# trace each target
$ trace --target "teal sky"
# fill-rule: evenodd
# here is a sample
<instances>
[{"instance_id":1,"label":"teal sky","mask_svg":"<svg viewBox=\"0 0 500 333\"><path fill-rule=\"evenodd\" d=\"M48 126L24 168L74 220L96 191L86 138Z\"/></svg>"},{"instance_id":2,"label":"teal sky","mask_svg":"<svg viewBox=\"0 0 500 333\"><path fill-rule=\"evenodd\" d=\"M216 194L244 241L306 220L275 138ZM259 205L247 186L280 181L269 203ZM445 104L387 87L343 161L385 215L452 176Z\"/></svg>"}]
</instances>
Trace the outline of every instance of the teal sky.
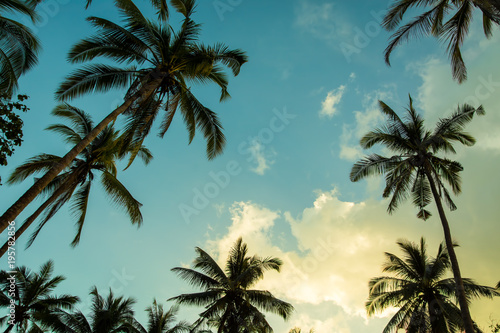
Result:
<instances>
[{"instance_id":1,"label":"teal sky","mask_svg":"<svg viewBox=\"0 0 500 333\"><path fill-rule=\"evenodd\" d=\"M296 312L288 322L269 316L275 332L286 332L294 326L325 332L381 332L391 313L368 319L364 311L369 278L382 275L383 251L398 253L395 242L402 237L417 242L423 235L428 241L429 254L434 255L443 235L437 213L427 223L416 219L416 211L409 203L390 216L386 212L387 202L381 198L382 177L354 184L349 181L350 166L365 153L358 146L359 138L383 120L376 105L380 99L402 113L410 94L430 127L460 104L484 105L486 116L475 119L468 129L478 140L474 147L459 148L455 158L464 165L462 194L456 199L459 210L449 214L463 276L472 278L482 285L495 285L500 280L499 253L500 180L497 173L500 158L500 102L499 33L486 41L477 18L463 49L470 79L461 86L451 80L451 70L443 48L433 39L422 39L402 46L392 55L392 68L385 65L382 54L390 35L378 26L389 1L264 0L200 0L193 19L203 24L201 40L209 44L219 42L245 50L250 58L238 77L229 80L232 99L220 105L215 87L192 87L200 101L218 113L228 142L223 155L207 162L203 137L199 132L190 146L183 120L177 117L163 140L152 134L146 143L155 158L147 167L138 161L118 177L143 205L144 225L137 230L124 213L110 203L99 186L94 186L80 246L73 248L69 246L76 229L66 206L49 222L31 248L24 250L24 237L18 241L16 263L36 269L50 258L55 261L56 273L68 277L58 291L74 293L85 300L93 284L104 294L111 287L115 293L136 298L138 318L145 324L144 310L155 297L160 301L193 290L169 270L175 266L189 265L195 256L194 247L202 247L223 263L230 245L241 235L253 254L281 257L285 261L281 274L270 273L258 286L295 305ZM41 6L42 22L35 28L44 48L37 67L21 79L19 92L29 95L29 112L24 115L24 143L9 160L9 166L0 168L0 174L5 180L15 166L38 153L64 154L70 147L44 128L60 121L49 114L56 105L54 92L64 76L76 67L65 62L70 46L93 31L84 18L93 15L118 21L117 11L110 0L96 0L86 12L83 0L49 0ZM99 121L121 102L122 90L71 100ZM487 332L490 317L500 322L499 300L473 302L472 315ZM0 187L0 207L3 211L33 183L29 179L21 185ZM201 309L183 309L181 319L194 320ZM35 201L16 222L21 223L42 201ZM148 1L135 1L147 12ZM177 25L181 17L173 16L172 25Z\"/></svg>"}]
</instances>

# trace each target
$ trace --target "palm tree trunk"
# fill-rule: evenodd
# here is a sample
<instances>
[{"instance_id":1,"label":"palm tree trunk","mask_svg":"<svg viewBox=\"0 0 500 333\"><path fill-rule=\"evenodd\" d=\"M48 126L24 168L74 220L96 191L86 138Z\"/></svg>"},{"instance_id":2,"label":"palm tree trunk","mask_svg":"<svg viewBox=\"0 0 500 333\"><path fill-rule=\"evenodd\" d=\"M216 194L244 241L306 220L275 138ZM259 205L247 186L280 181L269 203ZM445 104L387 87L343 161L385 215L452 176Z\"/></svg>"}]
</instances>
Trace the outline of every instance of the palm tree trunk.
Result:
<instances>
[{"instance_id":1,"label":"palm tree trunk","mask_svg":"<svg viewBox=\"0 0 500 333\"><path fill-rule=\"evenodd\" d=\"M465 292L457 258L454 249L450 228L442 204L441 199L429 170L426 169L425 172L431 188L438 210L444 233L447 250L449 255L457 291L457 296L459 303L463 322L466 333L475 333L470 314L467 301L465 296Z\"/></svg>"},{"instance_id":2,"label":"palm tree trunk","mask_svg":"<svg viewBox=\"0 0 500 333\"><path fill-rule=\"evenodd\" d=\"M42 177L15 202L0 218L0 234L8 227L9 223L15 219L24 209L30 202L34 200L49 183L77 157L80 152L94 140L101 131L121 114L127 110L132 103L138 99L146 100L152 95L161 82L162 77L157 77L146 85L105 118L83 139L72 149Z\"/></svg>"},{"instance_id":3,"label":"palm tree trunk","mask_svg":"<svg viewBox=\"0 0 500 333\"><path fill-rule=\"evenodd\" d=\"M9 333L12 329L14 326L14 324L9 324L9 325L4 332L5 333Z\"/></svg>"},{"instance_id":4,"label":"palm tree trunk","mask_svg":"<svg viewBox=\"0 0 500 333\"><path fill-rule=\"evenodd\" d=\"M26 219L20 228L16 230L15 237L16 242L19 238L44 210L61 195L66 192L69 187L76 179L77 175L72 173L69 178L45 201L31 216ZM9 247L8 240L4 244L0 249L0 258L6 253Z\"/></svg>"}]
</instances>

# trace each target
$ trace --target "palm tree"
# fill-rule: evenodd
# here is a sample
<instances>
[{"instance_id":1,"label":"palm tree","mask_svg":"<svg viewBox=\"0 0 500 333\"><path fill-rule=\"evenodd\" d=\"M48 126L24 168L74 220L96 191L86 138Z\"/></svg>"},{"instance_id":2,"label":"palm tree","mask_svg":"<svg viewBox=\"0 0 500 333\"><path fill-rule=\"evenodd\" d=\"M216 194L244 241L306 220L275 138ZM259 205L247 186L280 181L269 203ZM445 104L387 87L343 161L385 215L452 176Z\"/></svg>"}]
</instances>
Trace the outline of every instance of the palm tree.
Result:
<instances>
[{"instance_id":1,"label":"palm tree","mask_svg":"<svg viewBox=\"0 0 500 333\"><path fill-rule=\"evenodd\" d=\"M134 317L133 305L135 304L135 300L131 298L115 297L111 290L106 298L100 295L96 287L93 287L90 293L92 297L91 313L86 317L80 310L73 313L62 311L55 314L52 318L50 327L52 332L59 333L140 333L140 325Z\"/></svg>"},{"instance_id":2,"label":"palm tree","mask_svg":"<svg viewBox=\"0 0 500 333\"><path fill-rule=\"evenodd\" d=\"M2 0L0 4L0 94L6 94L10 97L17 88L18 84L17 82L20 76L24 74L34 66L37 62L37 53L40 49L39 41L29 28L18 22L5 16L6 13L16 13L29 16L34 22L37 18L33 7L20 0Z\"/></svg>"},{"instance_id":3,"label":"palm tree","mask_svg":"<svg viewBox=\"0 0 500 333\"><path fill-rule=\"evenodd\" d=\"M11 317L8 315L3 318L3 322L8 321L8 326L4 333L9 333L16 324L20 330L26 332L29 323L31 323L30 332L43 332L43 328L49 323L45 319L52 313L65 309L72 309L73 305L79 301L78 296L62 295L58 296L53 294L54 290L65 278L60 275L51 278L54 266L52 260L42 265L39 273L28 270L26 267L17 267L12 271L0 270L0 307L4 307L10 310L13 303L15 314Z\"/></svg>"},{"instance_id":4,"label":"palm tree","mask_svg":"<svg viewBox=\"0 0 500 333\"><path fill-rule=\"evenodd\" d=\"M458 1L442 0L421 1L417 0L394 0L383 20L382 25L389 31L397 30L391 37L388 45L384 52L386 64L390 65L389 57L394 49L403 42L422 36L432 36L447 44L446 48L451 62L453 78L460 83L466 80L467 72L461 51L461 47L472 23L474 10L478 8L482 15L484 33L487 38L492 37L493 25L500 25L500 0L462 0ZM423 7L425 11L404 25L400 26L405 13L414 7Z\"/></svg>"},{"instance_id":5,"label":"palm tree","mask_svg":"<svg viewBox=\"0 0 500 333\"><path fill-rule=\"evenodd\" d=\"M58 211L68 201L72 201L71 209L77 221L77 234L70 245L75 246L79 243L85 220L90 192L96 172L100 173L101 184L112 201L126 210L132 223L140 226L142 222L142 216L140 210L141 205L117 178L116 160L123 157L122 152L131 152L136 150L128 146L123 148L123 140L113 126L109 125L79 155L68 168L55 178L45 189L48 198L23 224L16 232L15 236L17 240L24 232L37 218L43 212L46 213L28 242L29 247L43 227ZM52 111L53 115L60 117L69 122L70 126L59 124L49 126L48 130L61 134L67 143L76 144L91 131L94 125L90 115L79 109L67 104L61 104ZM40 154L30 159L25 163L16 168L8 180L10 184L22 181L34 174L48 169L60 160L60 156L45 154ZM142 147L138 150L138 154L146 164L151 160L152 156L148 149ZM0 257L8 250L7 241L0 250Z\"/></svg>"},{"instance_id":6,"label":"palm tree","mask_svg":"<svg viewBox=\"0 0 500 333\"><path fill-rule=\"evenodd\" d=\"M402 328L408 333L426 332L443 333L459 332L463 327L463 322L460 314L460 310L456 305L455 281L451 278L444 278L450 268L450 260L445 246L441 243L435 258L429 257L427 254L425 241L422 237L419 244L403 240L396 242L404 254L403 258L390 253L385 253L387 261L383 266L383 271L394 274L394 276L382 276L371 279L369 283L369 298L365 305L369 316L392 307L399 309L384 329L384 333L394 332ZM500 294L493 288L476 284L472 279L463 279L466 296L469 302L472 298L482 296L491 298Z\"/></svg>"},{"instance_id":7,"label":"palm tree","mask_svg":"<svg viewBox=\"0 0 500 333\"><path fill-rule=\"evenodd\" d=\"M33 199L111 122L124 112L130 116L128 130L126 137L133 147L139 147L150 130L154 120L160 110L166 110L160 129L161 136L167 131L177 110L181 112L189 132L189 140L193 140L197 126L202 131L207 141L207 155L210 160L222 152L225 140L217 114L198 101L190 89L189 83L216 83L221 89L221 102L229 97L227 90L228 80L222 66L229 67L234 75L238 75L241 65L248 60L241 50L232 50L220 43L213 46L207 46L198 42L200 26L190 19L195 7L195 0L171 0L172 7L184 16L182 27L177 33L163 21L158 24L145 18L131 0L114 0L124 19L126 25L122 26L102 18L92 17L88 19L98 30L98 34L76 44L69 53L69 60L74 63L87 62L99 57L103 57L129 65L135 63L141 67L131 66L124 68L101 64L93 64L79 69L65 79L56 94L58 99L65 100L98 91L107 91L113 88L128 88L123 103L104 119L80 142L48 171L0 217L0 233L4 230Z\"/></svg>"},{"instance_id":8,"label":"palm tree","mask_svg":"<svg viewBox=\"0 0 500 333\"><path fill-rule=\"evenodd\" d=\"M437 207L444 232L444 236L452 267L463 319L467 333L474 333L457 258L453 246L450 228L443 208L442 199L453 210L457 208L443 182L447 182L455 194L461 193L461 182L459 173L464 168L457 162L444 158L438 157L439 152L456 153L452 143L457 142L471 147L475 142L474 138L463 130L466 124L470 122L475 114L481 115L485 113L482 107L474 108L466 104L460 107L450 116L440 120L433 131L425 130L423 118L414 110L411 97L406 119L402 120L388 105L380 101L380 109L388 118L385 126L376 129L366 134L360 141L362 148L368 149L379 143L395 153L393 157L385 157L375 154L366 157L354 164L350 174L350 179L354 182L372 175L385 175L386 186L383 192L383 197L392 197L389 203L388 212L392 213L410 194L414 205L418 207L419 211L417 216L425 220L431 215L425 208L434 199Z\"/></svg>"},{"instance_id":9,"label":"palm tree","mask_svg":"<svg viewBox=\"0 0 500 333\"><path fill-rule=\"evenodd\" d=\"M190 326L187 322L181 321L174 325L172 324L177 321L176 317L179 309L178 306L172 306L168 311L164 311L163 307L160 303L159 305L155 299L152 305L145 310L148 314L148 323L147 328L141 327L140 333L171 333L186 332L190 332Z\"/></svg>"},{"instance_id":10,"label":"palm tree","mask_svg":"<svg viewBox=\"0 0 500 333\"><path fill-rule=\"evenodd\" d=\"M286 320L293 311L292 305L276 298L268 291L249 289L262 278L265 271L270 270L279 271L282 264L281 260L277 258L261 258L257 256L247 257L248 248L240 237L231 249L226 264L225 271L220 267L212 257L200 248L195 248L198 256L194 261L193 269L178 267L172 269L179 277L187 281L192 285L204 290L198 293L184 294L168 299L174 300L180 305L185 305L205 306L205 310L200 314L200 318L196 324L208 323L216 327L218 333L228 333L251 332L255 330L259 332L273 332L261 311L267 311L277 314Z\"/></svg>"},{"instance_id":11,"label":"palm tree","mask_svg":"<svg viewBox=\"0 0 500 333\"><path fill-rule=\"evenodd\" d=\"M302 332L301 328L296 327L292 328L289 332L290 333L302 333ZM314 330L312 329L310 329L309 333L314 333Z\"/></svg>"}]
</instances>

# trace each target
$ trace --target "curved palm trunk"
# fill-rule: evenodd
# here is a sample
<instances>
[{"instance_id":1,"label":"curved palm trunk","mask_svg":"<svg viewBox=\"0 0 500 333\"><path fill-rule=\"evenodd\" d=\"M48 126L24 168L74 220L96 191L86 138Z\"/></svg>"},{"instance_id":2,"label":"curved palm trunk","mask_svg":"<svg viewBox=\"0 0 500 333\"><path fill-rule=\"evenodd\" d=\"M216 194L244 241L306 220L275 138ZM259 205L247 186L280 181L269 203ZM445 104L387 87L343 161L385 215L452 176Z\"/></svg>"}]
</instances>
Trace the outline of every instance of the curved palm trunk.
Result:
<instances>
[{"instance_id":1,"label":"curved palm trunk","mask_svg":"<svg viewBox=\"0 0 500 333\"><path fill-rule=\"evenodd\" d=\"M14 326L14 324L9 324L9 325L4 332L5 333L9 333L12 329Z\"/></svg>"},{"instance_id":2,"label":"curved palm trunk","mask_svg":"<svg viewBox=\"0 0 500 333\"><path fill-rule=\"evenodd\" d=\"M84 138L72 149L27 191L0 217L0 233L6 229L10 222L14 220L24 209L27 205L33 201L50 182L76 158L81 151L90 144L105 127L113 121L121 114L135 101L140 98L144 100L152 95L161 82L162 77L158 77L147 84L140 90L111 113L105 118Z\"/></svg>"},{"instance_id":3,"label":"curved palm trunk","mask_svg":"<svg viewBox=\"0 0 500 333\"><path fill-rule=\"evenodd\" d=\"M450 228L442 204L441 199L434 183L433 179L428 170L425 171L425 172L431 188L438 210L440 218L444 231L445 241L451 264L457 291L457 295L460 307L463 322L466 333L475 333L466 298L465 296L465 292L457 258L454 249Z\"/></svg>"},{"instance_id":4,"label":"curved palm trunk","mask_svg":"<svg viewBox=\"0 0 500 333\"><path fill-rule=\"evenodd\" d=\"M71 175L47 200L29 217L24 222L20 228L16 230L15 237L16 242L19 238L47 207L52 203L61 195L68 190L70 184L74 182L77 178L75 174L71 174ZM0 249L0 258L6 253L9 247L7 240L4 245Z\"/></svg>"}]
</instances>

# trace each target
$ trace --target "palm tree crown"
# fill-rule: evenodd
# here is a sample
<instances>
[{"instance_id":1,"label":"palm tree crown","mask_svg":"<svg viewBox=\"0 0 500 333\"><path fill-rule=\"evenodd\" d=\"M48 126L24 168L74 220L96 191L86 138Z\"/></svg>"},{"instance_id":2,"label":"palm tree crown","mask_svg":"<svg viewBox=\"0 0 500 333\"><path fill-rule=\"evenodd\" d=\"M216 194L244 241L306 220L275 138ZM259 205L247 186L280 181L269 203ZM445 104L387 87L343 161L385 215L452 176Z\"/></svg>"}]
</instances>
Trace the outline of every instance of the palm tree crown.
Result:
<instances>
[{"instance_id":1,"label":"palm tree crown","mask_svg":"<svg viewBox=\"0 0 500 333\"><path fill-rule=\"evenodd\" d=\"M466 67L461 52L462 44L469 31L475 9L479 9L482 15L484 35L491 38L494 24L500 25L500 0L462 0L458 1L442 0L421 1L417 0L394 0L383 20L382 24L388 31L398 30L393 34L385 52L385 62L390 65L389 58L393 50L400 44L410 39L424 35L433 36L446 43L447 51L451 62L453 78L460 83L467 79ZM424 7L425 11L405 25L400 26L403 18L407 11L415 7Z\"/></svg>"},{"instance_id":2,"label":"palm tree crown","mask_svg":"<svg viewBox=\"0 0 500 333\"><path fill-rule=\"evenodd\" d=\"M231 250L227 260L225 270L220 267L212 257L200 248L195 248L198 255L193 264L193 269L178 267L171 269L180 277L196 287L200 287L204 290L198 293L184 294L171 298L181 305L188 305L205 306L205 310L200 315L199 324L207 322L216 326L218 333L229 333L252 332L256 330L260 332L273 332L261 311L267 311L277 314L286 320L293 311L292 305L276 298L268 291L250 289L256 282L263 278L264 271L273 270L279 271L282 263L278 258L261 258L257 256L247 257L248 248L240 237Z\"/></svg>"},{"instance_id":3,"label":"palm tree crown","mask_svg":"<svg viewBox=\"0 0 500 333\"><path fill-rule=\"evenodd\" d=\"M448 333L461 331L464 327L459 308L456 304L457 298L454 279L445 277L452 266L444 243L439 246L436 257L432 258L427 255L425 240L421 238L419 245L405 240L396 242L404 254L402 258L390 253L384 253L387 260L383 267L383 271L391 273L395 276L382 276L371 279L369 283L369 298L365 305L369 316L394 306L399 309L389 322L384 329L384 333L395 332L402 327L407 333L433 332ZM468 301L481 296L491 298L500 294L493 288L476 284L472 279L463 279L466 294Z\"/></svg>"},{"instance_id":4,"label":"palm tree crown","mask_svg":"<svg viewBox=\"0 0 500 333\"><path fill-rule=\"evenodd\" d=\"M0 94L6 94L10 97L17 88L18 84L18 78L32 68L37 62L37 54L40 48L39 41L29 28L5 15L10 12L17 13L29 16L34 22L37 17L33 7L20 0L2 0L0 3Z\"/></svg>"},{"instance_id":5,"label":"palm tree crown","mask_svg":"<svg viewBox=\"0 0 500 333\"><path fill-rule=\"evenodd\" d=\"M386 125L369 132L360 141L361 146L366 149L372 147L376 144L382 144L395 153L393 157L385 157L374 153L355 163L350 174L351 181L357 181L371 175L384 174L386 183L383 193L384 197L392 197L389 203L388 210L390 214L411 194L413 204L418 207L418 218L427 219L431 214L424 208L434 199L438 210L443 229L447 250L450 258L463 320L467 333L473 333L474 329L470 314L457 258L453 246L451 231L441 200L445 201L452 210L457 209L444 183L448 183L454 193L458 194L461 190L461 183L459 173L463 168L460 163L438 156L439 153L456 153L452 143L458 142L471 147L476 140L462 129L473 119L474 114L483 115L484 111L482 107L474 108L468 105L461 106L450 116L440 120L433 131L425 130L423 118L415 111L411 97L406 118L402 119L386 104L380 101L380 109L387 117Z\"/></svg>"},{"instance_id":6,"label":"palm tree crown","mask_svg":"<svg viewBox=\"0 0 500 333\"><path fill-rule=\"evenodd\" d=\"M190 326L187 322L183 321L176 323L177 319L177 315L179 308L175 305L168 309L170 310L165 311L162 305L158 304L156 300L154 300L152 305L146 309L148 316L148 324L146 328L140 327L140 333L171 333L190 332Z\"/></svg>"},{"instance_id":7,"label":"palm tree crown","mask_svg":"<svg viewBox=\"0 0 500 333\"><path fill-rule=\"evenodd\" d=\"M34 272L29 270L25 267L17 267L14 272L0 271L0 306L8 308L13 300L15 304L15 315L12 322L9 316L2 318L2 322L8 323L5 333L9 332L16 324L21 331L26 332L30 323L29 332L43 332L46 325L51 324L46 319L55 312L65 309L70 309L79 301L78 297L69 295L63 295L57 296L53 294L54 290L65 278L59 275L52 278L54 265L51 260L41 266L40 272ZM15 292L11 292L12 286L14 286Z\"/></svg>"},{"instance_id":8,"label":"palm tree crown","mask_svg":"<svg viewBox=\"0 0 500 333\"><path fill-rule=\"evenodd\" d=\"M71 244L75 246L79 243L85 220L91 187L96 172L101 174L100 179L104 189L112 201L126 210L132 223L139 225L143 222L140 210L141 205L117 178L117 170L116 161L126 153L135 150L127 146L123 148L123 139L119 136L119 132L110 125L103 130L92 143L83 150L70 166L54 179L44 191L48 198L40 207L22 226L16 233L16 240L41 213L46 212L44 217L28 243L28 247L32 243L42 228L57 212L67 201L72 201L71 209L77 221L77 233ZM61 104L53 110L53 114L69 122L70 126L59 124L49 126L48 130L61 134L66 142L73 144L77 143L93 129L94 125L90 115L82 110L66 104ZM7 183L17 183L36 173L45 171L61 160L60 156L45 154L40 154L30 159L25 163L15 169ZM136 151L146 164L151 160L152 156L147 148L141 147Z\"/></svg>"},{"instance_id":9,"label":"palm tree crown","mask_svg":"<svg viewBox=\"0 0 500 333\"><path fill-rule=\"evenodd\" d=\"M159 24L145 18L132 0L114 0L123 18L124 26L99 17L91 17L87 20L98 29L99 33L76 44L70 51L69 60L74 63L88 62L101 57L127 66L122 67L105 64L90 64L77 70L66 78L56 93L61 101L97 91L107 91L113 88L126 88L127 92L123 103L105 118L84 138L12 205L0 218L0 233L4 230L37 195L110 123L123 113L129 115L125 139L133 147L139 148L148 134L159 111L164 110L164 118L160 126L160 136L167 131L177 110L181 113L188 129L190 143L193 139L197 128L202 131L207 141L207 155L210 160L221 153L225 144L222 128L216 113L203 105L190 90L190 84L201 84L214 83L221 88L221 101L230 97L227 90L228 80L223 67L229 68L235 76L239 73L241 65L248 59L242 50L232 50L220 43L213 46L206 46L198 41L200 28L191 18L195 8L195 0L171 0L172 7L185 17L178 33L162 19ZM132 153L130 163L136 155Z\"/></svg>"},{"instance_id":10,"label":"palm tree crown","mask_svg":"<svg viewBox=\"0 0 500 333\"><path fill-rule=\"evenodd\" d=\"M107 297L100 295L96 287L93 287L90 293L92 297L91 312L87 317L80 310L72 313L61 311L52 317L50 329L55 333L139 333L140 325L134 317L133 305L135 304L135 300L131 298L115 297L111 289Z\"/></svg>"}]
</instances>

